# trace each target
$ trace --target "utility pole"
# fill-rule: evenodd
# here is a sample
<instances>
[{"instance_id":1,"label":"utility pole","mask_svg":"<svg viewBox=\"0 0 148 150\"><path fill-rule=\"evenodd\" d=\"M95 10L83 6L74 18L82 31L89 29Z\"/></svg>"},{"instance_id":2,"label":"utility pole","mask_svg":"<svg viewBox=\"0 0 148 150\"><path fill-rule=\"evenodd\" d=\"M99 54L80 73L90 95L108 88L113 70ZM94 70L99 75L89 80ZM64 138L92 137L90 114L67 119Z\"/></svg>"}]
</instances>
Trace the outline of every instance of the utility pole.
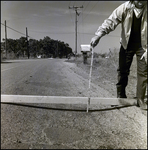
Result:
<instances>
[{"instance_id":1,"label":"utility pole","mask_svg":"<svg viewBox=\"0 0 148 150\"><path fill-rule=\"evenodd\" d=\"M59 53L58 44L58 40L57 42L57 57L59 57Z\"/></svg>"},{"instance_id":2,"label":"utility pole","mask_svg":"<svg viewBox=\"0 0 148 150\"><path fill-rule=\"evenodd\" d=\"M7 30L6 23L6 19L5 21L5 46L6 56L6 60L7 58Z\"/></svg>"},{"instance_id":3,"label":"utility pole","mask_svg":"<svg viewBox=\"0 0 148 150\"><path fill-rule=\"evenodd\" d=\"M26 29L26 40L27 46L27 50L28 60L30 56L29 52L28 41L28 35L27 26Z\"/></svg>"},{"instance_id":4,"label":"utility pole","mask_svg":"<svg viewBox=\"0 0 148 150\"><path fill-rule=\"evenodd\" d=\"M77 6L70 6L69 9L74 9L76 13L75 18L75 56L76 58L77 50L77 24L78 20L77 22L77 16L79 16L81 14L77 12L78 9L83 8L83 5L79 7Z\"/></svg>"}]
</instances>

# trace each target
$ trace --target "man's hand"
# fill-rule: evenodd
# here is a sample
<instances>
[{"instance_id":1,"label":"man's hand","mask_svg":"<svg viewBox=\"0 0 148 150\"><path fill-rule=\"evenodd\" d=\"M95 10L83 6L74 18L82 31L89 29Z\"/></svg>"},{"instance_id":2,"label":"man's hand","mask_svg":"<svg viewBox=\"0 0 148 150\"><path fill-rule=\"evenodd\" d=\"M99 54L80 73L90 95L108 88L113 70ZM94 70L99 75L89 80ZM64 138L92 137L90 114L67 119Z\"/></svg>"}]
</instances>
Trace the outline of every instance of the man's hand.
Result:
<instances>
[{"instance_id":1,"label":"man's hand","mask_svg":"<svg viewBox=\"0 0 148 150\"><path fill-rule=\"evenodd\" d=\"M98 36L94 36L91 40L90 44L93 48L94 47L99 43L100 39L100 37Z\"/></svg>"},{"instance_id":2,"label":"man's hand","mask_svg":"<svg viewBox=\"0 0 148 150\"><path fill-rule=\"evenodd\" d=\"M147 64L147 51L145 51L140 60L142 60L144 57Z\"/></svg>"}]
</instances>

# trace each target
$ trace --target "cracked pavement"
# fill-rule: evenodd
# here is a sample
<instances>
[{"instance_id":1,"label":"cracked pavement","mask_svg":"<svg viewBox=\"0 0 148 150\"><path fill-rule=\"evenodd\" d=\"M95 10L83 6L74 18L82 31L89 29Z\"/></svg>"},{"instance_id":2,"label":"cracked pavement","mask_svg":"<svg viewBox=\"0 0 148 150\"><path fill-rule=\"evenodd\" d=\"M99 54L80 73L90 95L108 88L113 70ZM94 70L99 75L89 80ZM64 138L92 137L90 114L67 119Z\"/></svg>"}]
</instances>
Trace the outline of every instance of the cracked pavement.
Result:
<instances>
[{"instance_id":1,"label":"cracked pavement","mask_svg":"<svg viewBox=\"0 0 148 150\"><path fill-rule=\"evenodd\" d=\"M147 149L147 110L142 110L138 107L134 106L117 108L109 108L101 105L93 107L101 108L99 110L86 112L86 105L69 105L35 104L18 105L16 104L5 104L1 103L1 149ZM29 60L22 63L24 67L20 68L11 69L11 73L2 72L2 94L33 94L38 93L38 95L43 95L70 96L87 96L86 88L88 85L87 73L83 71L83 69L77 67L76 65L67 63L62 60L53 60L56 63L50 63L51 60L32 60L32 64ZM99 96L114 97L114 94L98 86L98 82L93 82L92 87L92 96ZM17 61L14 63L5 64L13 68L16 63L17 66ZM16 80L18 75L20 80ZM113 85L108 84L108 88ZM10 75L14 74L15 78ZM6 83L7 87L3 87ZM21 61L18 62L21 66ZM18 69L20 69L18 74ZM1 68L5 67L5 65Z\"/></svg>"}]
</instances>

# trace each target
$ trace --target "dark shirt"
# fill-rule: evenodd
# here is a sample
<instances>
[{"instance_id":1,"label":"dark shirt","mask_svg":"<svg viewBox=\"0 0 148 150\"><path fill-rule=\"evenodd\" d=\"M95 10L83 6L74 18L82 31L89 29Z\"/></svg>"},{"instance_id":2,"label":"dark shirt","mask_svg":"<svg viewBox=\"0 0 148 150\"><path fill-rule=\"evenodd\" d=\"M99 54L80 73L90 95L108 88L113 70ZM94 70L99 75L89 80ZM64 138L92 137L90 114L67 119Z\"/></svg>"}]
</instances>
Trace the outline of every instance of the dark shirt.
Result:
<instances>
[{"instance_id":1,"label":"dark shirt","mask_svg":"<svg viewBox=\"0 0 148 150\"><path fill-rule=\"evenodd\" d=\"M131 31L129 42L129 45L131 45L135 43L137 45L141 46L141 24L142 14L140 18L136 18L134 11L133 13L133 19Z\"/></svg>"}]
</instances>

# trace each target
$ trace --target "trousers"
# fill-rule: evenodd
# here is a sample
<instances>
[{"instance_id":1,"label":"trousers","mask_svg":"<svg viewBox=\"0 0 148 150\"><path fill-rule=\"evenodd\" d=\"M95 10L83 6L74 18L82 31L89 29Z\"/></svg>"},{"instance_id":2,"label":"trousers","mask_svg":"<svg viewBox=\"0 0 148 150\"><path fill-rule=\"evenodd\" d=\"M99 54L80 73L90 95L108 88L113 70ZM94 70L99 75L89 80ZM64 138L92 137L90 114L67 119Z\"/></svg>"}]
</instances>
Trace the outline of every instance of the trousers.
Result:
<instances>
[{"instance_id":1,"label":"trousers","mask_svg":"<svg viewBox=\"0 0 148 150\"><path fill-rule=\"evenodd\" d=\"M122 91L120 92L118 93L124 94L122 95L126 94L121 92L125 92L125 89L128 84L128 77L130 73L130 69L133 59L133 57L136 53L137 63L137 86L136 95L137 99L139 99L144 100L147 86L147 64L145 58L144 58L141 60L140 60L142 56L145 51L143 49L140 45L140 44L133 43L128 46L126 50L121 45L119 53L119 65L117 70L118 74L118 81L116 85L117 89L121 89Z\"/></svg>"}]
</instances>

